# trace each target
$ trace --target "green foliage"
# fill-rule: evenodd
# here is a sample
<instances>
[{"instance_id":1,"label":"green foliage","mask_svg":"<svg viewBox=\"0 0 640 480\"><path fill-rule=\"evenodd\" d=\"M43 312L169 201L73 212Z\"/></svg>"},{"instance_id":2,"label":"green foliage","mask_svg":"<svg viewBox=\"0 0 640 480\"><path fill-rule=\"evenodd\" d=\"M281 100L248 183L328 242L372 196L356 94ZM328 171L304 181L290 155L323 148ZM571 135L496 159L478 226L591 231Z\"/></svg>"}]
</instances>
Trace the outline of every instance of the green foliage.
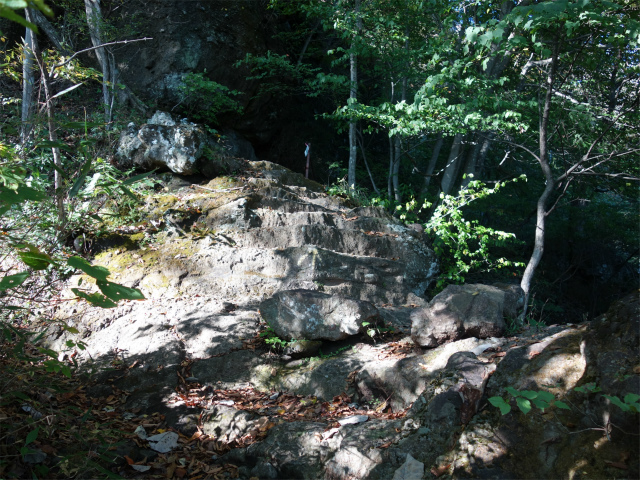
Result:
<instances>
[{"instance_id":1,"label":"green foliage","mask_svg":"<svg viewBox=\"0 0 640 480\"><path fill-rule=\"evenodd\" d=\"M566 403L555 399L554 395L545 391L535 391L525 390L521 391L517 390L512 387L508 387L504 390L516 401L516 404L522 413L526 414L530 412L534 406L543 411L552 406L562 409L571 409ZM505 415L511 411L511 407L509 398L506 399L502 397L495 396L487 399L492 405L500 409L502 415Z\"/></svg>"},{"instance_id":2,"label":"green foliage","mask_svg":"<svg viewBox=\"0 0 640 480\"><path fill-rule=\"evenodd\" d=\"M6 18L37 32L37 27L15 12L15 10L21 10L27 8L35 8L51 17L53 13L50 7L42 0L0 0L0 17Z\"/></svg>"},{"instance_id":3,"label":"green foliage","mask_svg":"<svg viewBox=\"0 0 640 480\"><path fill-rule=\"evenodd\" d=\"M359 206L386 206L389 204L384 199L371 195L369 191L361 187L349 188L346 177L345 176L327 187L326 192L332 196L338 196L351 199L356 204Z\"/></svg>"},{"instance_id":4,"label":"green foliage","mask_svg":"<svg viewBox=\"0 0 640 480\"><path fill-rule=\"evenodd\" d=\"M374 326L369 322L363 322L362 325L364 327L368 327L366 333L371 339L375 341L376 334L379 336L388 333L395 333L393 327Z\"/></svg>"},{"instance_id":5,"label":"green foliage","mask_svg":"<svg viewBox=\"0 0 640 480\"><path fill-rule=\"evenodd\" d=\"M265 330L260 333L260 337L262 337L267 345L276 350L283 350L296 340L289 341L281 339L273 329L270 325L266 330Z\"/></svg>"},{"instance_id":6,"label":"green foliage","mask_svg":"<svg viewBox=\"0 0 640 480\"><path fill-rule=\"evenodd\" d=\"M502 257L493 260L490 253L490 247L503 246L516 240L514 234L481 225L475 220L467 221L462 210L472 202L483 199L498 192L507 182L498 182L492 189L479 181L472 181L460 190L457 196L441 194L439 203L425 225L425 231L433 237L433 249L441 263L441 271L435 289L440 290L449 283L463 283L467 274L474 272L484 272L524 266L522 262L515 262ZM413 197L410 201L395 207L401 219L407 223L414 223L419 219L418 214L431 210L433 205L425 200L420 203ZM526 180L523 176L511 181Z\"/></svg>"},{"instance_id":7,"label":"green foliage","mask_svg":"<svg viewBox=\"0 0 640 480\"><path fill-rule=\"evenodd\" d=\"M182 96L182 103L185 109L192 118L211 124L217 124L217 114L224 112L231 112L242 113L242 107L239 102L232 97L241 95L242 93L236 90L232 90L227 87L205 77L206 71L203 73L195 73L191 72L183 75L181 84L179 90Z\"/></svg>"},{"instance_id":8,"label":"green foliage","mask_svg":"<svg viewBox=\"0 0 640 480\"><path fill-rule=\"evenodd\" d=\"M294 64L289 55L283 55L269 51L263 56L256 56L248 53L243 60L237 62L234 66L238 68L243 67L249 67L251 74L246 80L259 81L260 85L258 96L267 95L276 95L281 99L288 96L299 95L305 95L309 97L315 97L326 94L336 94L340 92L344 94L348 92L348 82L345 76L322 72L320 68L310 66L304 63Z\"/></svg>"},{"instance_id":9,"label":"green foliage","mask_svg":"<svg viewBox=\"0 0 640 480\"><path fill-rule=\"evenodd\" d=\"M495 396L488 399L489 403L499 409L502 415L505 415L511 411L510 399L515 399L516 404L522 413L527 414L532 410L534 406L543 411L552 406L566 410L571 410L571 407L566 403L555 399L554 394L544 391L517 390L512 387L506 387L505 390L511 396L506 398ZM623 400L616 396L607 395L603 395L611 404L616 406L625 412L636 413L640 413L640 395L629 393L625 395ZM574 388L575 391L586 394L593 393L598 393L603 391L593 383L589 383L579 387Z\"/></svg>"},{"instance_id":10,"label":"green foliage","mask_svg":"<svg viewBox=\"0 0 640 480\"><path fill-rule=\"evenodd\" d=\"M625 396L623 400L616 396L602 395L607 399L614 405L618 407L625 412L640 413L640 395L630 393Z\"/></svg>"}]
</instances>

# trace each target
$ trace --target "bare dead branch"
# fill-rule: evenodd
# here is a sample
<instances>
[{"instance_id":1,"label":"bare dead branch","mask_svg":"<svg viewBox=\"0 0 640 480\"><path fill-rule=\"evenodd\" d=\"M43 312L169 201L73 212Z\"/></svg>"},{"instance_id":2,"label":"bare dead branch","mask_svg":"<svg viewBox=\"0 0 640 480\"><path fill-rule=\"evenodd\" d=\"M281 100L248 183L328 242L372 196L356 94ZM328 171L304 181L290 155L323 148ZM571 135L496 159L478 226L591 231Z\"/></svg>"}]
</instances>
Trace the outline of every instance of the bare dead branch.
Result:
<instances>
[{"instance_id":1,"label":"bare dead branch","mask_svg":"<svg viewBox=\"0 0 640 480\"><path fill-rule=\"evenodd\" d=\"M135 42L152 40L153 38L149 37L145 37L140 39L126 40L110 42L95 46L84 49L74 53L73 55L63 62L55 65L51 69L49 76L51 79L56 68L60 68L65 65L69 63L77 56L81 54L101 48L108 46L120 44L126 44Z\"/></svg>"}]
</instances>

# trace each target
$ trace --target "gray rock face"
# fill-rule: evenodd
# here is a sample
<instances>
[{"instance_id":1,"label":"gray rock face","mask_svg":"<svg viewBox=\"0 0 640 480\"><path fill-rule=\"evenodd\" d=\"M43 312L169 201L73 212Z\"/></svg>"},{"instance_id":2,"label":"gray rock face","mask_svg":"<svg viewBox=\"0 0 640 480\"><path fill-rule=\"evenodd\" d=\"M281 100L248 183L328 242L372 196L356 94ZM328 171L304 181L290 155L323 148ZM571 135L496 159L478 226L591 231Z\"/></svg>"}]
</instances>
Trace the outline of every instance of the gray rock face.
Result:
<instances>
[{"instance_id":1,"label":"gray rock face","mask_svg":"<svg viewBox=\"0 0 640 480\"><path fill-rule=\"evenodd\" d=\"M261 303L260 312L264 319L280 337L285 339L326 340L335 341L344 339L350 336L365 332L368 327L380 323L381 319L379 312L370 302L308 290L292 290L279 292L271 298Z\"/></svg>"},{"instance_id":2,"label":"gray rock face","mask_svg":"<svg viewBox=\"0 0 640 480\"><path fill-rule=\"evenodd\" d=\"M468 285L451 285L447 287L430 302L428 306L415 310L412 314L412 337L415 343L424 347L434 347L441 344L463 338L472 337L480 338L499 337L504 333L505 325L504 316L515 316L521 297L516 289L506 286L502 288L478 284Z\"/></svg>"}]
</instances>

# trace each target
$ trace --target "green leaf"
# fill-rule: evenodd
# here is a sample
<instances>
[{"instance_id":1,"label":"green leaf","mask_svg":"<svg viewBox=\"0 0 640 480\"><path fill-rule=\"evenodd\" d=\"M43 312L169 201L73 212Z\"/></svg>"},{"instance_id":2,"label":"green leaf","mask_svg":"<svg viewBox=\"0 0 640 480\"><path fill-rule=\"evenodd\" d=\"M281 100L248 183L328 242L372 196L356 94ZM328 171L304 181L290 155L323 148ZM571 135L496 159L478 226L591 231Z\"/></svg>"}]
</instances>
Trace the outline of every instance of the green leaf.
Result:
<instances>
[{"instance_id":1,"label":"green leaf","mask_svg":"<svg viewBox=\"0 0 640 480\"><path fill-rule=\"evenodd\" d=\"M35 429L28 433L26 438L25 441L25 446L30 444L34 442L37 439L39 431L39 427L36 427Z\"/></svg>"},{"instance_id":2,"label":"green leaf","mask_svg":"<svg viewBox=\"0 0 640 480\"><path fill-rule=\"evenodd\" d=\"M630 404L636 403L639 399L640 401L640 395L630 393L626 395L625 394L624 401L625 403Z\"/></svg>"},{"instance_id":3,"label":"green leaf","mask_svg":"<svg viewBox=\"0 0 640 480\"><path fill-rule=\"evenodd\" d=\"M539 391L537 397L537 398L541 400L549 403L553 401L555 397L552 393L545 391Z\"/></svg>"},{"instance_id":4,"label":"green leaf","mask_svg":"<svg viewBox=\"0 0 640 480\"><path fill-rule=\"evenodd\" d=\"M83 165L78 177L69 191L68 196L71 198L77 195L77 194L82 187L85 181L86 177L89 172L92 163L92 159L90 157Z\"/></svg>"},{"instance_id":5,"label":"green leaf","mask_svg":"<svg viewBox=\"0 0 640 480\"><path fill-rule=\"evenodd\" d=\"M561 401L555 401L553 405L561 409L570 410L570 406L565 403Z\"/></svg>"},{"instance_id":6,"label":"green leaf","mask_svg":"<svg viewBox=\"0 0 640 480\"><path fill-rule=\"evenodd\" d=\"M133 193L132 191L125 186L121 184L120 187L123 192L129 197L133 200L137 202L138 200L138 199Z\"/></svg>"},{"instance_id":7,"label":"green leaf","mask_svg":"<svg viewBox=\"0 0 640 480\"><path fill-rule=\"evenodd\" d=\"M116 301L121 300L144 300L145 298L141 291L137 289L128 287L115 283L102 280L98 280L96 283L104 295L105 295L112 300Z\"/></svg>"},{"instance_id":8,"label":"green leaf","mask_svg":"<svg viewBox=\"0 0 640 480\"><path fill-rule=\"evenodd\" d=\"M55 265L55 261L48 255L41 252L37 248L33 246L29 246L29 251L25 252L18 252L18 255L25 264L35 270L42 270L46 269L50 265Z\"/></svg>"},{"instance_id":9,"label":"green leaf","mask_svg":"<svg viewBox=\"0 0 640 480\"><path fill-rule=\"evenodd\" d=\"M105 124L101 122L93 122L75 121L71 121L73 122L68 122L61 125L60 124L60 128L67 129L78 129L83 130L86 128L94 128L99 127Z\"/></svg>"},{"instance_id":10,"label":"green leaf","mask_svg":"<svg viewBox=\"0 0 640 480\"><path fill-rule=\"evenodd\" d=\"M21 203L25 201L40 201L45 199L46 195L42 192L25 185L19 185L16 190L5 187L0 187L0 204L9 206Z\"/></svg>"},{"instance_id":11,"label":"green leaf","mask_svg":"<svg viewBox=\"0 0 640 480\"><path fill-rule=\"evenodd\" d=\"M547 402L540 399L533 399L532 401L534 405L538 408L542 410L549 408L550 404Z\"/></svg>"},{"instance_id":12,"label":"green leaf","mask_svg":"<svg viewBox=\"0 0 640 480\"><path fill-rule=\"evenodd\" d=\"M511 407L502 397L496 396L494 397L490 397L488 400L492 405L500 409L502 415L505 415L511 411Z\"/></svg>"},{"instance_id":13,"label":"green leaf","mask_svg":"<svg viewBox=\"0 0 640 480\"><path fill-rule=\"evenodd\" d=\"M103 295L97 292L92 294L88 294L76 288L72 288L73 293L79 297L84 299L94 305L104 308L113 308L117 306L117 304Z\"/></svg>"},{"instance_id":14,"label":"green leaf","mask_svg":"<svg viewBox=\"0 0 640 480\"><path fill-rule=\"evenodd\" d=\"M92 266L89 262L82 258L77 256L73 256L68 259L67 264L72 267L81 270L85 273L98 280L106 281L110 273L108 269L104 267L100 266Z\"/></svg>"},{"instance_id":15,"label":"green leaf","mask_svg":"<svg viewBox=\"0 0 640 480\"><path fill-rule=\"evenodd\" d=\"M123 181L121 185L131 185L153 174L156 170L154 170L149 172L137 175Z\"/></svg>"},{"instance_id":16,"label":"green leaf","mask_svg":"<svg viewBox=\"0 0 640 480\"><path fill-rule=\"evenodd\" d=\"M18 391L13 391L15 392L10 392L10 395L18 398L25 401L31 401L31 398L22 392Z\"/></svg>"},{"instance_id":17,"label":"green leaf","mask_svg":"<svg viewBox=\"0 0 640 480\"><path fill-rule=\"evenodd\" d=\"M532 400L538 397L538 392L525 390L520 392L520 395L530 400Z\"/></svg>"},{"instance_id":18,"label":"green leaf","mask_svg":"<svg viewBox=\"0 0 640 480\"><path fill-rule=\"evenodd\" d=\"M28 21L23 17L15 13L13 10L2 5L0 5L0 17L4 17L29 29L35 32L39 31L38 30L36 25Z\"/></svg>"},{"instance_id":19,"label":"green leaf","mask_svg":"<svg viewBox=\"0 0 640 480\"><path fill-rule=\"evenodd\" d=\"M603 396L608 399L612 404L617 406L623 410L624 411L628 411L630 410L630 406L625 403L623 403L617 396L613 396L605 395Z\"/></svg>"},{"instance_id":20,"label":"green leaf","mask_svg":"<svg viewBox=\"0 0 640 480\"><path fill-rule=\"evenodd\" d=\"M48 149L51 148L57 148L61 150L72 151L73 147L61 141L57 140L41 140L36 146L36 148Z\"/></svg>"},{"instance_id":21,"label":"green leaf","mask_svg":"<svg viewBox=\"0 0 640 480\"><path fill-rule=\"evenodd\" d=\"M0 291L4 291L10 288L14 288L19 286L30 276L30 272L25 271L20 273L12 275L6 276L0 280Z\"/></svg>"},{"instance_id":22,"label":"green leaf","mask_svg":"<svg viewBox=\"0 0 640 480\"><path fill-rule=\"evenodd\" d=\"M506 387L505 390L514 397L518 397L520 396L520 392L512 387L508 386L510 387Z\"/></svg>"},{"instance_id":23,"label":"green leaf","mask_svg":"<svg viewBox=\"0 0 640 480\"><path fill-rule=\"evenodd\" d=\"M531 403L528 399L521 397L516 397L516 402L521 411L525 414L527 414L532 408Z\"/></svg>"}]
</instances>

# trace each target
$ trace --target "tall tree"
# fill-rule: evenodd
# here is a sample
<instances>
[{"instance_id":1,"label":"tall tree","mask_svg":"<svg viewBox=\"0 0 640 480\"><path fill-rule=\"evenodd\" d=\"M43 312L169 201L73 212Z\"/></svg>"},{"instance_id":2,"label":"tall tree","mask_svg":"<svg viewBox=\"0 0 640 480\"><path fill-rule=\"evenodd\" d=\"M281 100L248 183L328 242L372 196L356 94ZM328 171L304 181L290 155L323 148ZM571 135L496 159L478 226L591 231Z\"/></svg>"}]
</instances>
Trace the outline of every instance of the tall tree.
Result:
<instances>
[{"instance_id":1,"label":"tall tree","mask_svg":"<svg viewBox=\"0 0 640 480\"><path fill-rule=\"evenodd\" d=\"M357 46L358 37L361 33L362 27L362 20L360 14L360 0L355 0L354 12L356 20L356 25L351 44L351 50L349 54L350 66L350 87L349 104L357 102L358 77L358 61ZM348 174L348 184L350 189L354 189L356 184L357 143L357 123L355 119L350 119L349 126L349 151Z\"/></svg>"},{"instance_id":2,"label":"tall tree","mask_svg":"<svg viewBox=\"0 0 640 480\"><path fill-rule=\"evenodd\" d=\"M108 126L111 121L115 98L114 92L117 79L117 70L112 52L106 46L102 46L105 42L103 31L103 26L104 22L100 5L100 0L84 0L86 13L87 22L89 29L91 41L94 47L96 47L95 51L102 70L102 85L105 122Z\"/></svg>"},{"instance_id":3,"label":"tall tree","mask_svg":"<svg viewBox=\"0 0 640 480\"><path fill-rule=\"evenodd\" d=\"M501 140L527 152L538 162L544 181L544 188L537 200L533 251L523 275L521 285L528 299L535 273L544 253L547 219L572 184L586 177L624 178L628 181L638 181L637 160L640 156L640 115L640 77L638 69L640 38L640 23L628 4L621 2L559 0L517 7L495 28L489 27L484 35L495 35L498 30L513 29L515 33L503 44L506 51L520 51L520 58L528 58L520 73L521 81L515 91L524 109L529 105L531 123L537 126L538 136L536 145L529 143L525 135L508 137ZM636 162L627 163L626 158L635 158Z\"/></svg>"},{"instance_id":4,"label":"tall tree","mask_svg":"<svg viewBox=\"0 0 640 480\"><path fill-rule=\"evenodd\" d=\"M30 28L26 26L23 44L23 86L21 112L21 143L24 145L29 138L32 126L31 123L34 110L34 95L35 75L37 68L35 57L35 53L37 49L37 42L36 33ZM32 19L33 11L28 8L25 11L25 20L32 23Z\"/></svg>"}]
</instances>

